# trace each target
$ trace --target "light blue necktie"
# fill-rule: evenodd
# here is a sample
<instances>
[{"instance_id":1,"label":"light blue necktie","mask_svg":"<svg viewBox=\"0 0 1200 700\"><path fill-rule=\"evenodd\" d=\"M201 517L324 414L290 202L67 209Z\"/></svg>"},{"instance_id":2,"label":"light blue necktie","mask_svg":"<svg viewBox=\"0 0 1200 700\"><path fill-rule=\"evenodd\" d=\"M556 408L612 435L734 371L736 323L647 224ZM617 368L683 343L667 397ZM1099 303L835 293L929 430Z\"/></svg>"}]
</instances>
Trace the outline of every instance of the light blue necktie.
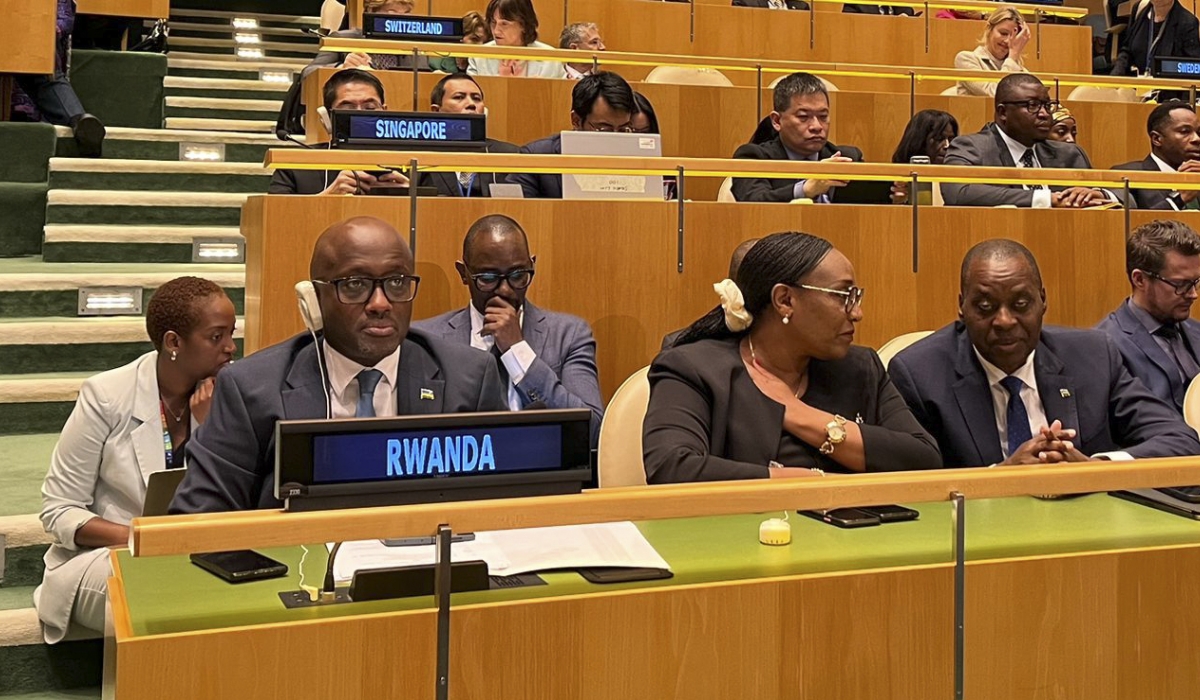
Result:
<instances>
[{"instance_id":1,"label":"light blue necktie","mask_svg":"<svg viewBox=\"0 0 1200 700\"><path fill-rule=\"evenodd\" d=\"M361 370L357 377L360 393L356 407L355 417L375 417L376 415L373 403L375 389L383 376L381 371L374 369Z\"/></svg>"},{"instance_id":2,"label":"light blue necktie","mask_svg":"<svg viewBox=\"0 0 1200 700\"><path fill-rule=\"evenodd\" d=\"M1008 392L1010 396L1006 413L1008 455L1011 456L1017 452L1023 444L1032 438L1027 409L1020 395L1024 382L1020 379L1011 375L1001 379L1001 384Z\"/></svg>"}]
</instances>

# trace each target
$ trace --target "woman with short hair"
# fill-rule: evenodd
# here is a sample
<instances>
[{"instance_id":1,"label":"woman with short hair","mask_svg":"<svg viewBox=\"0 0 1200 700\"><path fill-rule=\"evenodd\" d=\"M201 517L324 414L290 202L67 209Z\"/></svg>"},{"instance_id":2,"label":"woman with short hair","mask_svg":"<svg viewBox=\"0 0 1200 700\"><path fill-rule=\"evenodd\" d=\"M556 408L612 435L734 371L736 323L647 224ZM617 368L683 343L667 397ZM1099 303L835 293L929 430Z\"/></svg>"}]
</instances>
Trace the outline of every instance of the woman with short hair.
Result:
<instances>
[{"instance_id":1,"label":"woman with short hair","mask_svg":"<svg viewBox=\"0 0 1200 700\"><path fill-rule=\"evenodd\" d=\"M1023 62L1023 52L1031 37L1031 31L1015 7L1005 6L993 11L987 18L985 30L975 50L959 52L955 58L955 68L976 71L993 71L1003 73L1027 72ZM957 95L995 96L998 77L996 81L958 81Z\"/></svg>"},{"instance_id":2,"label":"woman with short hair","mask_svg":"<svg viewBox=\"0 0 1200 700\"><path fill-rule=\"evenodd\" d=\"M538 40L538 19L531 0L490 0L484 14L493 39L483 46L526 47L549 49L554 48ZM474 57L469 59L467 71L471 75L564 78L566 74L564 64L556 61L536 61L513 58L490 58Z\"/></svg>"}]
</instances>

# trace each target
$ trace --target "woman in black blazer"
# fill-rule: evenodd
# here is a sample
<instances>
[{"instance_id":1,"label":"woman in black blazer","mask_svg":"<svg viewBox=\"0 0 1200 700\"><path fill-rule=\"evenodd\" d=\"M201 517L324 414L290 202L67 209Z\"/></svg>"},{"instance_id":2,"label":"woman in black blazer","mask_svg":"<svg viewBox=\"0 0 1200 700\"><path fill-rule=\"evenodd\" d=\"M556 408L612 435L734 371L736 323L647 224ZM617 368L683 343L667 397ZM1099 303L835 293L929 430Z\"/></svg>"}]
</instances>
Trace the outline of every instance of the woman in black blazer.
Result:
<instances>
[{"instance_id":1,"label":"woman in black blazer","mask_svg":"<svg viewBox=\"0 0 1200 700\"><path fill-rule=\"evenodd\" d=\"M940 468L942 459L935 442L914 418L873 350L852 345L856 323L862 319L862 290L855 285L853 265L826 240L804 233L776 233L753 245L737 271L737 283L727 279L715 286L723 303L686 329L673 346L654 359L649 374L651 393L644 425L644 460L648 483L660 483L819 475L824 471L853 472Z\"/></svg>"},{"instance_id":2,"label":"woman in black blazer","mask_svg":"<svg viewBox=\"0 0 1200 700\"><path fill-rule=\"evenodd\" d=\"M1111 74L1117 76L1131 75L1135 69L1144 76L1153 70L1153 57L1179 57L1200 58L1200 24L1195 16L1176 0L1157 0L1147 4L1131 21L1126 31L1124 44L1119 53Z\"/></svg>"}]
</instances>

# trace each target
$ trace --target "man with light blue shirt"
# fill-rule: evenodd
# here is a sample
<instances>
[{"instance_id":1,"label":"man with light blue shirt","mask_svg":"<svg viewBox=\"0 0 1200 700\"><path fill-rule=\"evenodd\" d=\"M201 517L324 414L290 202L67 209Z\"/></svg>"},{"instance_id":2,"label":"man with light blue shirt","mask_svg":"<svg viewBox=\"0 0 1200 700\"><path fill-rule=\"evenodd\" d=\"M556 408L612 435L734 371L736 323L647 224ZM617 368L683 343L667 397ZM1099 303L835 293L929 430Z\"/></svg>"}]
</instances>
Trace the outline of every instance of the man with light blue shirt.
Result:
<instances>
[{"instance_id":1,"label":"man with light blue shirt","mask_svg":"<svg viewBox=\"0 0 1200 700\"><path fill-rule=\"evenodd\" d=\"M828 91L819 78L809 73L794 73L783 78L774 88L773 110L769 118L777 136L761 144L751 143L739 147L733 157L738 159L846 162L862 162L862 151L852 146L836 146L829 143L830 107ZM843 181L813 179L733 178L732 193L738 202L788 202L798 199L808 199L818 203L836 202L836 188L848 184Z\"/></svg>"},{"instance_id":2,"label":"man with light blue shirt","mask_svg":"<svg viewBox=\"0 0 1200 700\"><path fill-rule=\"evenodd\" d=\"M531 255L526 234L518 222L504 215L488 215L473 223L464 239L462 259L455 263L461 279L469 291L471 303L465 308L415 323L413 327L435 337L491 353L507 391L507 402L510 410L586 408L592 410L591 433L594 445L603 413L596 363L596 345L590 326L581 318L538 308L525 298L534 276L535 258Z\"/></svg>"}]
</instances>

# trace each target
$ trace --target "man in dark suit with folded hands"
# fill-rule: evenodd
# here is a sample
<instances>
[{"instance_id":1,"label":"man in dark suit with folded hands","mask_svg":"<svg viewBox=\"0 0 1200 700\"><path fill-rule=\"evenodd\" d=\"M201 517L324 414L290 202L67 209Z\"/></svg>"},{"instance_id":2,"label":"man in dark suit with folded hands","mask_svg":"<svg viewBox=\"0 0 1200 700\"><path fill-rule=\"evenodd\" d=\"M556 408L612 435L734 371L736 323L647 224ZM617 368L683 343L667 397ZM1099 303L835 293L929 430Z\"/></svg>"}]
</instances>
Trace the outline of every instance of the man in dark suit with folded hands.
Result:
<instances>
[{"instance_id":1,"label":"man in dark suit with folded hands","mask_svg":"<svg viewBox=\"0 0 1200 700\"><path fill-rule=\"evenodd\" d=\"M1153 394L1125 368L1117 348L1102 332L1042 325L1047 303L1038 265L1029 250L1015 241L994 238L974 246L962 260L959 320L899 353L888 366L889 375L921 424L939 442L945 467L1030 464L1192 455L1200 454L1200 440L1174 409Z\"/></svg>"},{"instance_id":2,"label":"man in dark suit with folded hands","mask_svg":"<svg viewBox=\"0 0 1200 700\"><path fill-rule=\"evenodd\" d=\"M1092 169L1091 164L1085 152L1075 144L1048 140L1052 123L1052 112L1056 103L1050 100L1048 89L1039 79L1029 73L1012 73L999 80L994 101L994 123L988 124L978 133L959 136L951 142L944 161L945 165L1005 167ZM1101 205L1118 199L1112 192L1088 187L1050 187L1043 185L1002 185L948 183L941 184L945 204L951 206L993 206L1006 205L1037 208L1076 208Z\"/></svg>"},{"instance_id":3,"label":"man in dark suit with folded hands","mask_svg":"<svg viewBox=\"0 0 1200 700\"><path fill-rule=\"evenodd\" d=\"M830 104L827 90L818 77L807 73L794 73L781 80L774 89L771 123L777 134L775 138L761 144L749 143L738 148L733 157L738 159L846 162L862 162L862 152L851 146L834 146L828 142L830 119ZM805 198L821 204L836 201L836 188L848 184L843 181L815 179L733 178L732 193L738 202L787 202Z\"/></svg>"},{"instance_id":4,"label":"man in dark suit with folded hands","mask_svg":"<svg viewBox=\"0 0 1200 700\"><path fill-rule=\"evenodd\" d=\"M1192 106L1183 101L1167 101L1155 107L1148 118L1147 127L1151 148L1150 153L1145 159L1113 166L1113 170L1164 172L1200 173L1200 122ZM1200 209L1199 190L1172 191L1168 189L1134 189L1131 193L1138 208L1164 210Z\"/></svg>"},{"instance_id":5,"label":"man in dark suit with folded hands","mask_svg":"<svg viewBox=\"0 0 1200 700\"><path fill-rule=\"evenodd\" d=\"M275 432L279 420L374 417L506 410L497 368L486 353L442 340L409 327L419 279L414 276L414 260L406 240L390 224L372 217L356 217L329 227L315 243L310 268L320 319L313 318L314 335L304 333L253 354L224 370L216 386L208 419L187 443L187 473L171 504L170 513L216 512L281 507L274 494Z\"/></svg>"}]
</instances>

